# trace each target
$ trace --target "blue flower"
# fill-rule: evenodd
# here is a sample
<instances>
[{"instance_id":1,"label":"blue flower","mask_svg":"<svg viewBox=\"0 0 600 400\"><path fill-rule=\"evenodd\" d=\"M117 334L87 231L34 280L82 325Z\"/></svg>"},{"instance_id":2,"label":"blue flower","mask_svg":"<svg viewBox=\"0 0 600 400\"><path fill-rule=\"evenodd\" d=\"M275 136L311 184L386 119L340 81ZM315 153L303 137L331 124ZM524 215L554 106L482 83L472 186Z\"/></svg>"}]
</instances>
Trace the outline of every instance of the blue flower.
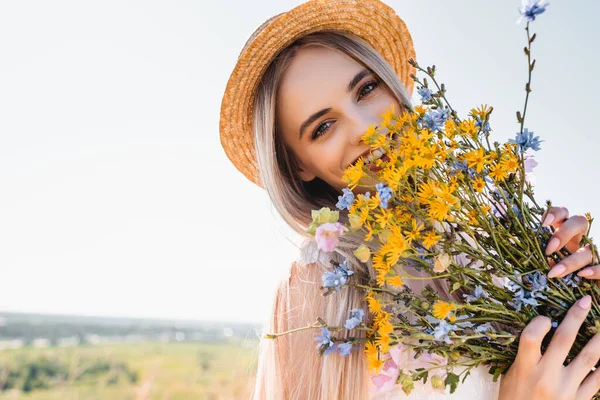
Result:
<instances>
[{"instance_id":1,"label":"blue flower","mask_svg":"<svg viewBox=\"0 0 600 400\"><path fill-rule=\"evenodd\" d=\"M533 297L537 297L539 298L546 299L547 297L540 292L549 290L547 284L548 280L546 275L538 271L536 271L528 276L531 281L532 288L531 292Z\"/></svg>"},{"instance_id":2,"label":"blue flower","mask_svg":"<svg viewBox=\"0 0 600 400\"><path fill-rule=\"evenodd\" d=\"M517 133L515 139L509 139L509 143L517 143L519 150L523 153L530 148L536 151L540 150L540 143L544 141L539 141L539 136L533 136L534 132L529 132L527 128L525 128L523 133Z\"/></svg>"},{"instance_id":3,"label":"blue flower","mask_svg":"<svg viewBox=\"0 0 600 400\"><path fill-rule=\"evenodd\" d=\"M439 109L434 110L429 110L425 115L422 121L425 127L434 132L442 129L444 124L449 116L449 111L445 109Z\"/></svg>"},{"instance_id":4,"label":"blue flower","mask_svg":"<svg viewBox=\"0 0 600 400\"><path fill-rule=\"evenodd\" d=\"M346 329L352 329L358 326L362 321L362 319L364 315L364 311L361 309L353 309L351 310L350 311L350 318L346 320L345 325Z\"/></svg>"},{"instance_id":5,"label":"blue flower","mask_svg":"<svg viewBox=\"0 0 600 400\"><path fill-rule=\"evenodd\" d=\"M549 4L544 0L523 0L521 9L519 10L521 14L527 21L532 22L535 20L536 16L542 14L546 9Z\"/></svg>"},{"instance_id":6,"label":"blue flower","mask_svg":"<svg viewBox=\"0 0 600 400\"><path fill-rule=\"evenodd\" d=\"M560 278L562 282L565 286L569 286L574 288L578 286L581 282L581 278L573 273L571 273L562 278Z\"/></svg>"},{"instance_id":7,"label":"blue flower","mask_svg":"<svg viewBox=\"0 0 600 400\"><path fill-rule=\"evenodd\" d=\"M338 344L337 347L338 350L340 355L346 357L350 354L353 348L353 347L352 343L348 342L343 342L345 343Z\"/></svg>"},{"instance_id":8,"label":"blue flower","mask_svg":"<svg viewBox=\"0 0 600 400\"><path fill-rule=\"evenodd\" d=\"M486 322L477 326L475 329L478 333L484 333L490 331L494 331L494 329L490 322Z\"/></svg>"},{"instance_id":9,"label":"blue flower","mask_svg":"<svg viewBox=\"0 0 600 400\"><path fill-rule=\"evenodd\" d=\"M323 288L333 288L337 292L340 288L342 286L347 283L348 279L355 272L347 268L348 260L346 260L332 271L326 271L322 276Z\"/></svg>"},{"instance_id":10,"label":"blue flower","mask_svg":"<svg viewBox=\"0 0 600 400\"><path fill-rule=\"evenodd\" d=\"M472 295L463 295L463 298L464 296L466 302L470 302L489 297L489 294L485 291L483 289L481 285L477 285L474 290Z\"/></svg>"},{"instance_id":11,"label":"blue flower","mask_svg":"<svg viewBox=\"0 0 600 400\"><path fill-rule=\"evenodd\" d=\"M547 283L547 276L538 271L528 276L531 286L531 291L526 290L516 283L511 281L509 283L509 288L514 294L513 301L508 304L512 305L518 313L523 305L539 306L539 304L536 298L544 299L548 297L540 292L548 290Z\"/></svg>"},{"instance_id":12,"label":"blue flower","mask_svg":"<svg viewBox=\"0 0 600 400\"><path fill-rule=\"evenodd\" d=\"M424 102L430 101L431 99L432 92L429 88L423 87L421 87L418 91L418 93L421 97L421 101Z\"/></svg>"},{"instance_id":13,"label":"blue flower","mask_svg":"<svg viewBox=\"0 0 600 400\"><path fill-rule=\"evenodd\" d=\"M391 188L387 186L383 183L377 183L376 186L377 192L381 202L381 207L383 208L387 208L388 206L388 201L392 198L393 192Z\"/></svg>"},{"instance_id":14,"label":"blue flower","mask_svg":"<svg viewBox=\"0 0 600 400\"><path fill-rule=\"evenodd\" d=\"M354 195L352 191L348 188L343 188L342 190L343 194L342 196L338 196L338 202L336 206L339 210L343 210L345 209L350 210L350 207L354 201Z\"/></svg>"},{"instance_id":15,"label":"blue flower","mask_svg":"<svg viewBox=\"0 0 600 400\"><path fill-rule=\"evenodd\" d=\"M335 350L335 345L331 338L331 332L326 328L321 328L321 336L316 337L314 340L320 342L316 346L317 350L322 351L324 355L328 355L330 352Z\"/></svg>"},{"instance_id":16,"label":"blue flower","mask_svg":"<svg viewBox=\"0 0 600 400\"><path fill-rule=\"evenodd\" d=\"M483 125L482 132L485 134L489 133L491 130L491 126L490 128L489 122L485 122L485 125L479 116L475 116L477 121L475 125L478 127L482 127L482 125Z\"/></svg>"},{"instance_id":17,"label":"blue flower","mask_svg":"<svg viewBox=\"0 0 600 400\"><path fill-rule=\"evenodd\" d=\"M449 332L457 329L457 327L453 325L449 324L444 320L441 320L434 330L433 333L435 340L439 341L443 341L448 344L452 343L448 335Z\"/></svg>"}]
</instances>

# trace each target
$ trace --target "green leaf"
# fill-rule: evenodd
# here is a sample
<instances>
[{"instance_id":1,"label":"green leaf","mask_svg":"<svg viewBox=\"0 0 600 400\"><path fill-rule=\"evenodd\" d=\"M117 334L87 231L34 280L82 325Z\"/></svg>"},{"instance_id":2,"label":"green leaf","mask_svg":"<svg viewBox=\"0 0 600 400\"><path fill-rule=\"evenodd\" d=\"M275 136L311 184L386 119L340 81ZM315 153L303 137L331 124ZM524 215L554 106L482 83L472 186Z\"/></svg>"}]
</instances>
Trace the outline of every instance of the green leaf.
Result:
<instances>
[{"instance_id":1,"label":"green leaf","mask_svg":"<svg viewBox=\"0 0 600 400\"><path fill-rule=\"evenodd\" d=\"M455 282L452 286L451 292L453 292L460 288L461 287L461 283L459 282Z\"/></svg>"},{"instance_id":2,"label":"green leaf","mask_svg":"<svg viewBox=\"0 0 600 400\"><path fill-rule=\"evenodd\" d=\"M448 372L445 380L445 384L446 386L450 386L450 392L452 395L456 389L459 382L459 376L451 372Z\"/></svg>"}]
</instances>

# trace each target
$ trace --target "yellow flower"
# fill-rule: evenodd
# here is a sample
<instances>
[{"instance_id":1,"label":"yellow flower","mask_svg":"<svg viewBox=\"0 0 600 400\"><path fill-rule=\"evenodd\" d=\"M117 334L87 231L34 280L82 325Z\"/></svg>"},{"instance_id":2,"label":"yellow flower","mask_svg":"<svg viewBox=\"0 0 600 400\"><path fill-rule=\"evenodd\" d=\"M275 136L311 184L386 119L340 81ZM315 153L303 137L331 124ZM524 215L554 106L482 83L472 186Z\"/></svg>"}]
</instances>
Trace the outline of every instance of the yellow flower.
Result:
<instances>
[{"instance_id":1,"label":"yellow flower","mask_svg":"<svg viewBox=\"0 0 600 400\"><path fill-rule=\"evenodd\" d=\"M474 188L477 192L482 193L484 188L485 188L485 182L481 177L477 177L474 182L473 185Z\"/></svg>"},{"instance_id":2,"label":"yellow flower","mask_svg":"<svg viewBox=\"0 0 600 400\"><path fill-rule=\"evenodd\" d=\"M479 129L476 125L476 121L473 119L468 119L461 121L459 128L462 133L474 139L477 135L477 133Z\"/></svg>"},{"instance_id":3,"label":"yellow flower","mask_svg":"<svg viewBox=\"0 0 600 400\"><path fill-rule=\"evenodd\" d=\"M417 114L422 115L426 113L428 108L422 105L418 105L414 107L414 110Z\"/></svg>"},{"instance_id":4,"label":"yellow flower","mask_svg":"<svg viewBox=\"0 0 600 400\"><path fill-rule=\"evenodd\" d=\"M365 241L370 241L372 237L373 233L373 229L371 224L367 222L365 225L365 227L367 231L367 233L364 238Z\"/></svg>"},{"instance_id":5,"label":"yellow flower","mask_svg":"<svg viewBox=\"0 0 600 400\"><path fill-rule=\"evenodd\" d=\"M364 166L364 161L363 157L360 157L357 162L346 169L342 178L343 181L348 184L350 189L354 189L365 175Z\"/></svg>"},{"instance_id":6,"label":"yellow flower","mask_svg":"<svg viewBox=\"0 0 600 400\"><path fill-rule=\"evenodd\" d=\"M456 134L456 125L453 119L448 119L445 124L444 131L445 135L447 138L452 140Z\"/></svg>"},{"instance_id":7,"label":"yellow flower","mask_svg":"<svg viewBox=\"0 0 600 400\"><path fill-rule=\"evenodd\" d=\"M515 172L519 167L520 165L519 160L517 159L513 156L507 158L502 160L501 163L502 167L509 173Z\"/></svg>"},{"instance_id":8,"label":"yellow flower","mask_svg":"<svg viewBox=\"0 0 600 400\"><path fill-rule=\"evenodd\" d=\"M434 266L433 271L438 273L445 272L448 268L448 267L451 263L451 259L450 255L446 253L443 253L436 256L435 255L434 262Z\"/></svg>"},{"instance_id":9,"label":"yellow flower","mask_svg":"<svg viewBox=\"0 0 600 400\"><path fill-rule=\"evenodd\" d=\"M465 158L468 163L468 168L475 168L478 173L482 172L486 163L488 163L489 157L484 155L484 148L479 148L469 152L465 154Z\"/></svg>"},{"instance_id":10,"label":"yellow flower","mask_svg":"<svg viewBox=\"0 0 600 400\"><path fill-rule=\"evenodd\" d=\"M384 244L378 251L385 256L385 261L388 266L392 266L396 264L401 256L411 247L402 234L398 226L390 226L391 232L388 238L388 243Z\"/></svg>"},{"instance_id":11,"label":"yellow flower","mask_svg":"<svg viewBox=\"0 0 600 400\"><path fill-rule=\"evenodd\" d=\"M384 319L378 324L377 331L381 336L386 336L393 332L393 326L387 317Z\"/></svg>"},{"instance_id":12,"label":"yellow flower","mask_svg":"<svg viewBox=\"0 0 600 400\"><path fill-rule=\"evenodd\" d=\"M383 118L382 122L382 126L387 128L390 124L391 120L394 116L395 112L394 105L393 102L390 107L390 110L386 110L383 114L379 115Z\"/></svg>"},{"instance_id":13,"label":"yellow flower","mask_svg":"<svg viewBox=\"0 0 600 400\"><path fill-rule=\"evenodd\" d=\"M365 245L361 244L353 253L361 262L366 263L370 258L371 253L369 248Z\"/></svg>"},{"instance_id":14,"label":"yellow flower","mask_svg":"<svg viewBox=\"0 0 600 400\"><path fill-rule=\"evenodd\" d=\"M414 201L415 197L409 194L406 194L401 197L401 198L403 201L410 202Z\"/></svg>"},{"instance_id":15,"label":"yellow flower","mask_svg":"<svg viewBox=\"0 0 600 400\"><path fill-rule=\"evenodd\" d=\"M480 107L471 110L470 113L473 117L479 117L483 120L488 114L492 112L493 108L487 105L481 105Z\"/></svg>"},{"instance_id":16,"label":"yellow flower","mask_svg":"<svg viewBox=\"0 0 600 400\"><path fill-rule=\"evenodd\" d=\"M495 165L490 168L490 171L489 176L496 181L504 181L508 176L508 172L502 168L502 165Z\"/></svg>"},{"instance_id":17,"label":"yellow flower","mask_svg":"<svg viewBox=\"0 0 600 400\"><path fill-rule=\"evenodd\" d=\"M422 242L424 246L428 249L429 249L438 242L441 237L441 236L436 234L435 232L431 231L426 234Z\"/></svg>"},{"instance_id":18,"label":"yellow flower","mask_svg":"<svg viewBox=\"0 0 600 400\"><path fill-rule=\"evenodd\" d=\"M388 274L390 270L389 266L385 265L384 268L377 270L376 282L378 287L384 287L387 277Z\"/></svg>"},{"instance_id":19,"label":"yellow flower","mask_svg":"<svg viewBox=\"0 0 600 400\"><path fill-rule=\"evenodd\" d=\"M379 351L377 347L372 343L371 342L367 342L365 345L365 352L368 358L377 358L379 355Z\"/></svg>"},{"instance_id":20,"label":"yellow flower","mask_svg":"<svg viewBox=\"0 0 600 400\"><path fill-rule=\"evenodd\" d=\"M491 207L487 206L481 206L481 210L483 214L487 214L491 211Z\"/></svg>"},{"instance_id":21,"label":"yellow flower","mask_svg":"<svg viewBox=\"0 0 600 400\"><path fill-rule=\"evenodd\" d=\"M430 181L428 182L422 183L419 188L418 197L423 200L428 200L432 197L436 195L437 191L437 189L435 181Z\"/></svg>"},{"instance_id":22,"label":"yellow flower","mask_svg":"<svg viewBox=\"0 0 600 400\"><path fill-rule=\"evenodd\" d=\"M374 124L370 124L367 128L366 132L361 136L361 141L362 141L367 144L371 144L381 136L384 136L379 132L378 132Z\"/></svg>"},{"instance_id":23,"label":"yellow flower","mask_svg":"<svg viewBox=\"0 0 600 400\"><path fill-rule=\"evenodd\" d=\"M392 286L395 290L397 290L404 285L404 283L400 276L396 275L394 277L388 278L387 283Z\"/></svg>"},{"instance_id":24,"label":"yellow flower","mask_svg":"<svg viewBox=\"0 0 600 400\"><path fill-rule=\"evenodd\" d=\"M433 306L433 308L432 313L435 318L440 319L445 319L452 311L456 309L456 305L442 301L438 300Z\"/></svg>"},{"instance_id":25,"label":"yellow flower","mask_svg":"<svg viewBox=\"0 0 600 400\"><path fill-rule=\"evenodd\" d=\"M447 216L450 210L451 206L440 198L437 198L430 203L429 216L439 221L443 221Z\"/></svg>"},{"instance_id":26,"label":"yellow flower","mask_svg":"<svg viewBox=\"0 0 600 400\"><path fill-rule=\"evenodd\" d=\"M374 314L380 313L382 310L381 304L378 301L378 300L373 297L368 296L370 297L366 297L368 306L370 312Z\"/></svg>"},{"instance_id":27,"label":"yellow flower","mask_svg":"<svg viewBox=\"0 0 600 400\"><path fill-rule=\"evenodd\" d=\"M410 231L406 231L404 232L408 241L418 240L420 237L420 232L424 227L425 226L421 223L417 224L416 220L412 219L412 230Z\"/></svg>"},{"instance_id":28,"label":"yellow flower","mask_svg":"<svg viewBox=\"0 0 600 400\"><path fill-rule=\"evenodd\" d=\"M382 209L380 214L376 214L376 222L380 225L380 229L384 229L389 221L393 214L391 212L386 209Z\"/></svg>"},{"instance_id":29,"label":"yellow flower","mask_svg":"<svg viewBox=\"0 0 600 400\"><path fill-rule=\"evenodd\" d=\"M472 225L478 225L478 220L477 222L475 210L471 210L467 215L469 219L468 218L468 223Z\"/></svg>"},{"instance_id":30,"label":"yellow flower","mask_svg":"<svg viewBox=\"0 0 600 400\"><path fill-rule=\"evenodd\" d=\"M385 335L380 337L375 340L375 343L380 346L380 348L383 353L387 353L389 350L390 346L390 342L391 340L389 335Z\"/></svg>"},{"instance_id":31,"label":"yellow flower","mask_svg":"<svg viewBox=\"0 0 600 400\"><path fill-rule=\"evenodd\" d=\"M381 359L377 358L370 358L372 357L368 358L368 366L369 370L374 371L377 375L379 372L384 363Z\"/></svg>"}]
</instances>

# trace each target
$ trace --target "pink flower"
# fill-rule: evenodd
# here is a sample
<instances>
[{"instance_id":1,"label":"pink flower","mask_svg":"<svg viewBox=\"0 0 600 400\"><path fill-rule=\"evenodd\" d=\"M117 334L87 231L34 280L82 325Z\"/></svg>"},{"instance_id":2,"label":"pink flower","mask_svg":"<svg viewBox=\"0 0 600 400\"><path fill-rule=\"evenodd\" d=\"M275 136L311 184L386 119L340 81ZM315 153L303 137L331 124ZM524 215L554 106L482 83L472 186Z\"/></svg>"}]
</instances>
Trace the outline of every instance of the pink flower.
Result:
<instances>
[{"instance_id":1,"label":"pink flower","mask_svg":"<svg viewBox=\"0 0 600 400\"><path fill-rule=\"evenodd\" d=\"M325 223L317 227L315 235L317 245L319 249L327 252L331 252L336 247L339 242L339 236L343 233L348 230L348 229L338 222L333 223Z\"/></svg>"},{"instance_id":2,"label":"pink flower","mask_svg":"<svg viewBox=\"0 0 600 400\"><path fill-rule=\"evenodd\" d=\"M390 358L387 359L383 367L384 372L371 377L371 379L375 387L372 391L375 392L388 392L394 389L399 372L399 366L401 363L401 358L403 349L403 345L397 345L390 348L389 354Z\"/></svg>"},{"instance_id":3,"label":"pink flower","mask_svg":"<svg viewBox=\"0 0 600 400\"><path fill-rule=\"evenodd\" d=\"M530 183L530 184L534 184L535 182L535 175L533 174L533 170L539 163L534 159L534 155L528 154L524 154L524 158L525 176L526 181Z\"/></svg>"}]
</instances>

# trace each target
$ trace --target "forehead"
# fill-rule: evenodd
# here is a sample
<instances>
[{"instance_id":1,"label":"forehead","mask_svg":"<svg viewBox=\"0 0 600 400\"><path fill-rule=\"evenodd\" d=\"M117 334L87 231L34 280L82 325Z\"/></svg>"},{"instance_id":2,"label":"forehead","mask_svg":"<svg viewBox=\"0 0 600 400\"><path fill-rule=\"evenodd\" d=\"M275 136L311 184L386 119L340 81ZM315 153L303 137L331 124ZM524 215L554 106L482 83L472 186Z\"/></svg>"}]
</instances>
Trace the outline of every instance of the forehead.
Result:
<instances>
[{"instance_id":1,"label":"forehead","mask_svg":"<svg viewBox=\"0 0 600 400\"><path fill-rule=\"evenodd\" d=\"M348 56L338 51L328 48L320 46L308 46L299 49L284 73L279 90L279 94L286 97L291 94L303 94L324 85L330 86L339 85L344 88L343 84L348 82L358 71L362 69L360 65Z\"/></svg>"},{"instance_id":2,"label":"forehead","mask_svg":"<svg viewBox=\"0 0 600 400\"><path fill-rule=\"evenodd\" d=\"M334 107L336 99L345 94L346 88L351 79L364 68L350 57L336 50L320 46L308 46L299 49L284 73L278 91L277 111L283 125L295 129L311 114L323 108Z\"/></svg>"}]
</instances>

